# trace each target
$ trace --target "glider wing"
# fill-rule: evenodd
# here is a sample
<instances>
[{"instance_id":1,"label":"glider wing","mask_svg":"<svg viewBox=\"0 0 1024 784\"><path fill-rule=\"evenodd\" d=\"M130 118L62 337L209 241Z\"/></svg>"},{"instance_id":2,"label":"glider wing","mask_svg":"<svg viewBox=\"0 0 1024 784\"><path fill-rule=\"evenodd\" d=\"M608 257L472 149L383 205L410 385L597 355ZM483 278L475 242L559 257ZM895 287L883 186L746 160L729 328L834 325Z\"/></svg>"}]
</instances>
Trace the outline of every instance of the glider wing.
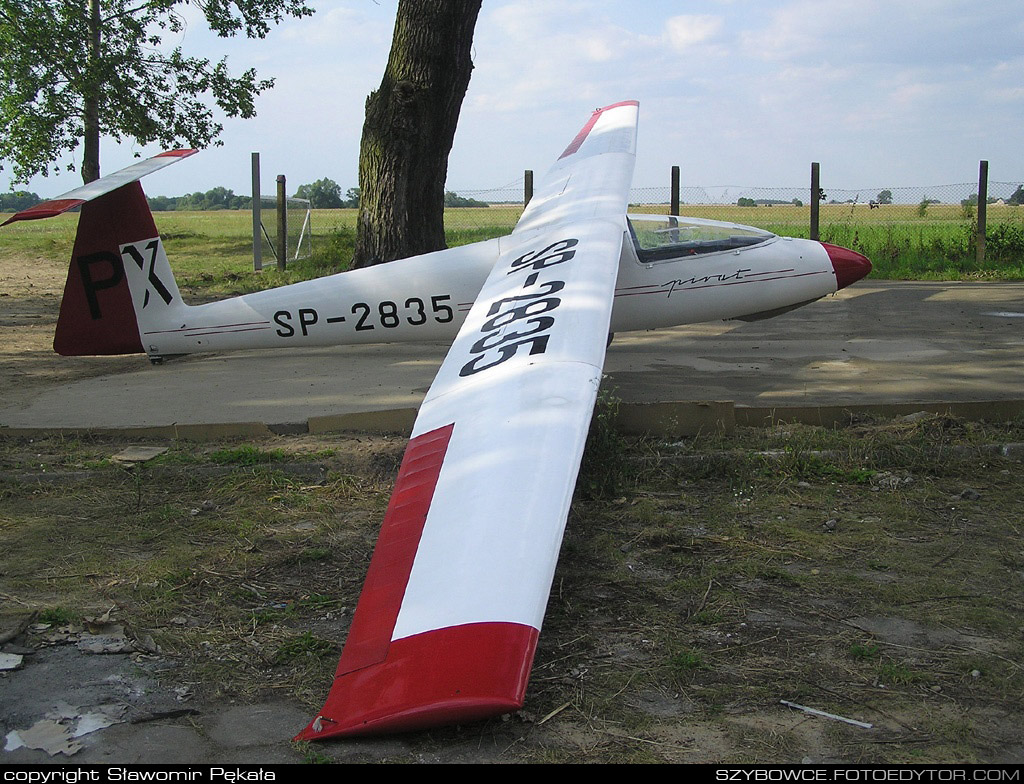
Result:
<instances>
[{"instance_id":1,"label":"glider wing","mask_svg":"<svg viewBox=\"0 0 1024 784\"><path fill-rule=\"evenodd\" d=\"M196 153L194 149L184 149L164 152L145 160L140 161L115 173L79 187L56 198L46 201L24 210L10 217L3 225L23 220L41 219L55 216L88 202Z\"/></svg>"},{"instance_id":2,"label":"glider wing","mask_svg":"<svg viewBox=\"0 0 1024 784\"><path fill-rule=\"evenodd\" d=\"M321 712L298 737L304 739L401 731L484 718L521 708L601 376L635 151L638 104L631 101L596 111L550 172L503 249L420 408L329 696Z\"/></svg>"}]
</instances>

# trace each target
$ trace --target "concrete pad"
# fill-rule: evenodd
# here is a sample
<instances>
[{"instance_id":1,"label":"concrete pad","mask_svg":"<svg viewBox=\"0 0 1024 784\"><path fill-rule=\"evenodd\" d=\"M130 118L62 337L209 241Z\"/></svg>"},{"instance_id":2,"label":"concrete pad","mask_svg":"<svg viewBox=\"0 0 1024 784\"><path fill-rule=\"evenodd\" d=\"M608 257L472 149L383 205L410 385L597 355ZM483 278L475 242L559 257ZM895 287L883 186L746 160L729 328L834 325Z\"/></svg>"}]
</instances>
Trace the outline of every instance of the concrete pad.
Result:
<instances>
[{"instance_id":1,"label":"concrete pad","mask_svg":"<svg viewBox=\"0 0 1024 784\"><path fill-rule=\"evenodd\" d=\"M743 408L855 407L882 404L1005 401L1024 397L1024 283L935 283L866 281L791 313L759 322L719 322L616 336L606 356L604 389L628 404L698 401L730 401ZM404 433L409 410L417 408L446 353L448 344L398 344L294 350L251 351L220 355L199 355L152 366L140 356L137 371L86 379L35 392L21 399L7 398L0 408L0 426L12 433L66 429L100 430L126 428L181 437L258 437L272 432L390 427Z\"/></svg>"}]
</instances>

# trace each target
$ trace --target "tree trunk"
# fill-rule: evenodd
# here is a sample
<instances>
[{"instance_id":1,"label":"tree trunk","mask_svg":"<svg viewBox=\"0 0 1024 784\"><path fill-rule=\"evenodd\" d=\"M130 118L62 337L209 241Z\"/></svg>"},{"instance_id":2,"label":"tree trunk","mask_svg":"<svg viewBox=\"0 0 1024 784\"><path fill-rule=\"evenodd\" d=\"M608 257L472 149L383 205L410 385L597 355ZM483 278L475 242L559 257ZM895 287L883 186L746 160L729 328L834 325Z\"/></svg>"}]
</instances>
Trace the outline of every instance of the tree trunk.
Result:
<instances>
[{"instance_id":1,"label":"tree trunk","mask_svg":"<svg viewBox=\"0 0 1024 784\"><path fill-rule=\"evenodd\" d=\"M359 161L360 202L353 267L363 267L444 248L443 211L447 165L461 106L472 72L471 50L473 33L482 0L400 0L389 60L380 88L367 98Z\"/></svg>"},{"instance_id":2,"label":"tree trunk","mask_svg":"<svg viewBox=\"0 0 1024 784\"><path fill-rule=\"evenodd\" d=\"M101 49L100 8L100 0L89 0L89 59L83 97L83 121L84 129L82 174L83 182L87 184L100 178L99 151L99 89L97 81L98 65Z\"/></svg>"}]
</instances>

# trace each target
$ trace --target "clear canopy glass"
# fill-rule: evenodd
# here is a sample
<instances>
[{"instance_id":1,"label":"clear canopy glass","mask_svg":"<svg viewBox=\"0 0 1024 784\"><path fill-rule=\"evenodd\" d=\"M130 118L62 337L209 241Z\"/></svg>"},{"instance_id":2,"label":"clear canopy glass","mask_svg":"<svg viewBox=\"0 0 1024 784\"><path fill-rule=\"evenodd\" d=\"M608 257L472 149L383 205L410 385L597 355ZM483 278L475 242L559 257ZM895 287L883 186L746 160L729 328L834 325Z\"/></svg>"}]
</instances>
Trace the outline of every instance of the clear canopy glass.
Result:
<instances>
[{"instance_id":1,"label":"clear canopy glass","mask_svg":"<svg viewBox=\"0 0 1024 784\"><path fill-rule=\"evenodd\" d=\"M627 219L639 259L645 263L680 259L690 256L735 250L763 243L773 239L776 235L754 227L706 219L648 214L630 214Z\"/></svg>"}]
</instances>

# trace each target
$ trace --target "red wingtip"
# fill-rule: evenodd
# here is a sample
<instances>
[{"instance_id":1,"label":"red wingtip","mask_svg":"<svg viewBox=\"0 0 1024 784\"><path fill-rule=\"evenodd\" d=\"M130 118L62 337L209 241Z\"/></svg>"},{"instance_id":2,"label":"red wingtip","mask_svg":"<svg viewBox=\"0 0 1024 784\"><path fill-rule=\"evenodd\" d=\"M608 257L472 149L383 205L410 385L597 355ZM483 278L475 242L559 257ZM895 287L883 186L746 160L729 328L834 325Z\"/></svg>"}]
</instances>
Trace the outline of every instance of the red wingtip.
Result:
<instances>
[{"instance_id":1,"label":"red wingtip","mask_svg":"<svg viewBox=\"0 0 1024 784\"><path fill-rule=\"evenodd\" d=\"M539 633L535 628L519 624L494 622L469 624L430 631L392 642L382 662L337 676L322 711L298 736L295 740L322 740L330 738L403 732L479 720L519 710L522 706Z\"/></svg>"},{"instance_id":2,"label":"red wingtip","mask_svg":"<svg viewBox=\"0 0 1024 784\"><path fill-rule=\"evenodd\" d=\"M1 225L6 225L17 221L41 219L56 216L86 202L82 199L56 199L47 201L21 211L11 217Z\"/></svg>"},{"instance_id":3,"label":"red wingtip","mask_svg":"<svg viewBox=\"0 0 1024 784\"><path fill-rule=\"evenodd\" d=\"M183 158L188 157L198 152L198 149L178 149L176 150L172 150L159 153L155 157L168 157Z\"/></svg>"}]
</instances>

